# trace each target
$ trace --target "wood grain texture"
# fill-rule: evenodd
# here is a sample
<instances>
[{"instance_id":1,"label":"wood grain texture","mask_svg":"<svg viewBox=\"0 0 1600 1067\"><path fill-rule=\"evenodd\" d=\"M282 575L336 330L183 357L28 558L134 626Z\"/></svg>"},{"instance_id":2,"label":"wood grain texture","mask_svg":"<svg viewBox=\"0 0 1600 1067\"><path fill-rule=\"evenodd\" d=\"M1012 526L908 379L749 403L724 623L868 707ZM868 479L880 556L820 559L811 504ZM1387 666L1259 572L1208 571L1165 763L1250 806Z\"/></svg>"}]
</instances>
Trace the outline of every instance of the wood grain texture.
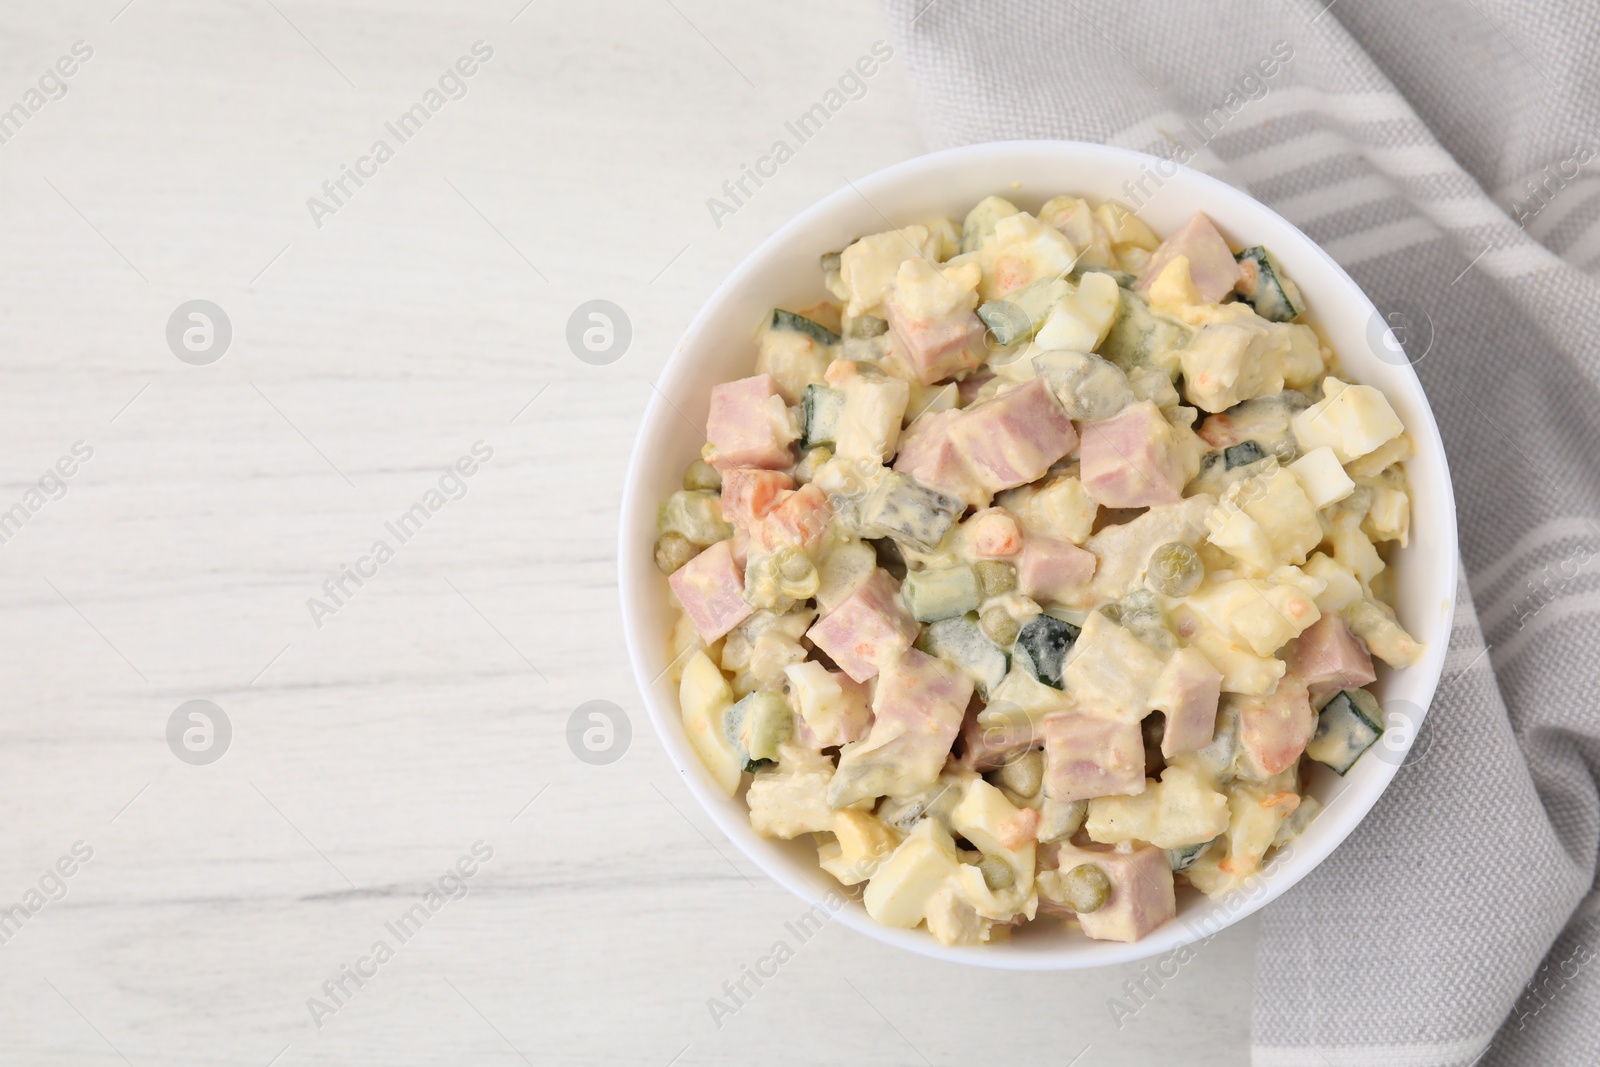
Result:
<instances>
[{"instance_id":1,"label":"wood grain texture","mask_svg":"<svg viewBox=\"0 0 1600 1067\"><path fill-rule=\"evenodd\" d=\"M1106 1005L1141 968L1042 977L955 970L826 927L720 1029L706 1002L781 937L803 908L735 853L698 812L650 732L620 641L614 550L620 480L650 384L697 305L751 247L785 219L850 178L922 151L902 73L893 63L720 228L704 204L882 35L874 13L844 0L798 5L703 0L436 4L283 0L75 0L0 12L0 109L81 39L95 54L0 150L0 512L81 439L95 454L0 550L7 711L0 717L0 907L21 899L77 840L94 853L0 950L0 1063L177 1065L448 1064L950 1064L997 1060L1087 1064L1243 1063L1253 926L1219 935L1119 1029ZM493 59L319 229L305 205L479 39L494 47ZM480 439L495 456L331 618L316 626L305 604ZM494 857L318 1029L306 1001L361 955L478 840ZM632 717L632 748L612 766L585 766L566 747L567 716L588 699L613 700ZM612 366L586 366L565 345L568 314L593 297L616 301L632 320L632 347ZM196 297L217 302L232 321L231 349L210 367L180 363L164 340L172 309ZM172 710L195 697L217 702L233 724L231 749L210 767L180 763L164 740Z\"/></svg>"}]
</instances>

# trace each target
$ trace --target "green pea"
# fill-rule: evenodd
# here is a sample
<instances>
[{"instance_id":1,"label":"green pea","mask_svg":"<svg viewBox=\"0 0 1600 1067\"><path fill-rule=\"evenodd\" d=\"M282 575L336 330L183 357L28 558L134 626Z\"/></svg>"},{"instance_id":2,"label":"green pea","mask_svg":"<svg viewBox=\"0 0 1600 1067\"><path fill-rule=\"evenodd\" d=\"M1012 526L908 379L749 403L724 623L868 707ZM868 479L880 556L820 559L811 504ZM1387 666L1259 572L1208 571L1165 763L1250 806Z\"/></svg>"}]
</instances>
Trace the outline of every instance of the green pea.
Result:
<instances>
[{"instance_id":1,"label":"green pea","mask_svg":"<svg viewBox=\"0 0 1600 1067\"><path fill-rule=\"evenodd\" d=\"M697 459L686 468L683 478L683 485L686 490L706 490L721 491L721 474L713 467L702 459Z\"/></svg>"},{"instance_id":2,"label":"green pea","mask_svg":"<svg viewBox=\"0 0 1600 1067\"><path fill-rule=\"evenodd\" d=\"M1204 567L1196 551L1182 542L1170 542L1160 546L1151 554L1147 567L1147 579L1151 587L1166 596L1181 597L1189 595L1199 586L1204 574Z\"/></svg>"},{"instance_id":3,"label":"green pea","mask_svg":"<svg viewBox=\"0 0 1600 1067\"><path fill-rule=\"evenodd\" d=\"M1007 647L1015 642L1020 631L1020 625L1004 608L997 604L985 609L980 616L980 629L992 642L1001 647Z\"/></svg>"},{"instance_id":4,"label":"green pea","mask_svg":"<svg viewBox=\"0 0 1600 1067\"><path fill-rule=\"evenodd\" d=\"M1043 754L1039 749L1033 749L1009 761L1000 768L997 775L1001 784L1019 796L1029 798L1037 796L1042 785L1043 769Z\"/></svg>"},{"instance_id":5,"label":"green pea","mask_svg":"<svg viewBox=\"0 0 1600 1067\"><path fill-rule=\"evenodd\" d=\"M1015 569L1011 564L996 560L981 560L976 562L975 569L985 598L996 596L1017 589L1017 578Z\"/></svg>"},{"instance_id":6,"label":"green pea","mask_svg":"<svg viewBox=\"0 0 1600 1067\"><path fill-rule=\"evenodd\" d=\"M888 325L885 319L877 316L863 315L853 319L848 323L847 334L851 339L869 339L888 332Z\"/></svg>"},{"instance_id":7,"label":"green pea","mask_svg":"<svg viewBox=\"0 0 1600 1067\"><path fill-rule=\"evenodd\" d=\"M1015 875L1010 866L999 858L986 856L977 865L983 877L986 886L993 891L1003 890L1012 886L1015 881Z\"/></svg>"},{"instance_id":8,"label":"green pea","mask_svg":"<svg viewBox=\"0 0 1600 1067\"><path fill-rule=\"evenodd\" d=\"M696 548L686 537L674 532L669 532L661 535L654 544L654 561L662 573L670 575L685 564L696 555Z\"/></svg>"},{"instance_id":9,"label":"green pea","mask_svg":"<svg viewBox=\"0 0 1600 1067\"><path fill-rule=\"evenodd\" d=\"M1086 863L1072 868L1063 876L1061 884L1068 906L1080 914L1095 912L1105 905L1110 893L1110 882L1102 868L1096 864Z\"/></svg>"},{"instance_id":10,"label":"green pea","mask_svg":"<svg viewBox=\"0 0 1600 1067\"><path fill-rule=\"evenodd\" d=\"M803 553L796 549L789 549L781 552L777 558L775 567L778 588L783 595L796 599L805 599L815 594L820 586L820 576L814 565Z\"/></svg>"}]
</instances>

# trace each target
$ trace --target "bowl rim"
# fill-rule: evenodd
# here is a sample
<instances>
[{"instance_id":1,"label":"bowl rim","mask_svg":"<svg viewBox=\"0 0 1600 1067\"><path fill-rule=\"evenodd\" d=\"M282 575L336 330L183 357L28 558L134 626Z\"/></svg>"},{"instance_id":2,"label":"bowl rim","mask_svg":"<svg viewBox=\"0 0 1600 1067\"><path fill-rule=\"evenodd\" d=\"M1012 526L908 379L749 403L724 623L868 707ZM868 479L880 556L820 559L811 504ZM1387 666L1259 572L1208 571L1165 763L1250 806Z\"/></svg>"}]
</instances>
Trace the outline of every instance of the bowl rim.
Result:
<instances>
[{"instance_id":1,"label":"bowl rim","mask_svg":"<svg viewBox=\"0 0 1600 1067\"><path fill-rule=\"evenodd\" d=\"M715 318L747 273L847 202L910 178L933 179L941 168L959 163L1053 158L1066 166L1081 159L1126 167L1131 175L1155 167L1168 184L1181 178L1201 195L1197 210L1208 210L1215 201L1275 221L1303 241L1302 253L1316 256L1374 321L1383 321L1366 293L1326 250L1268 205L1216 177L1169 160L1122 148L1072 140L1022 139L964 145L911 157L845 183L786 222L754 247L705 299L662 367L638 429L625 475L618 530L618 590L630 663L653 727L686 787L717 828L760 870L808 905L824 907L846 926L871 938L933 959L1004 970L1029 971L1071 970L1133 962L1201 942L1269 904L1315 869L1347 839L1386 791L1419 733L1439 684L1458 598L1458 540L1454 493L1440 430L1419 379L1409 361L1395 367L1416 402L1406 429L1421 446L1408 464L1423 458L1437 465L1441 509L1428 519L1439 522L1436 567L1448 600L1434 632L1446 639L1431 641L1423 659L1407 671L1417 671L1420 714L1398 747L1383 741L1396 758L1382 761L1355 795L1340 795L1336 816L1332 806L1317 817L1320 824L1333 816L1334 831L1307 858L1290 844L1275 851L1249 889L1228 894L1229 912L1220 922L1200 924L1173 919L1137 942L1076 941L1057 949L1006 951L1004 945L944 946L920 929L906 930L882 926L861 911L835 902L848 892L839 887L822 895L788 863L749 845L754 833L746 819L735 819L710 787L682 730L676 701L662 700L656 685L664 671L650 678L645 642L666 643L644 616L642 583L661 580L654 566L631 549L630 533L640 520L653 524L656 486L646 486L640 471L659 424L681 416L667 398L691 369L693 342Z\"/></svg>"}]
</instances>

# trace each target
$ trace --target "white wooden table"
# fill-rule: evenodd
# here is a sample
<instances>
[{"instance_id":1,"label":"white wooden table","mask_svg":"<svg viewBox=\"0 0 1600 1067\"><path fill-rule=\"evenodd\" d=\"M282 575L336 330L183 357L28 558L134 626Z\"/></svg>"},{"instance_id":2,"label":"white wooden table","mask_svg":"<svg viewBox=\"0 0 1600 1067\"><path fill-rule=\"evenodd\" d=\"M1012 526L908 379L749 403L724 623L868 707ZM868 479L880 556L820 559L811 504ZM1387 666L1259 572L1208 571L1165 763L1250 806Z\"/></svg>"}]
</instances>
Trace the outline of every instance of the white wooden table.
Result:
<instances>
[{"instance_id":1,"label":"white wooden table","mask_svg":"<svg viewBox=\"0 0 1600 1067\"><path fill-rule=\"evenodd\" d=\"M688 318L724 273L783 220L849 178L922 151L902 68L894 60L719 227L706 205L883 35L875 13L844 0L803 5L679 0L312 4L300 0L72 0L0 12L0 110L18 102L0 145L0 535L6 707L0 719L0 909L0 1033L0 1064L593 1064L1242 1064L1246 1058L1253 924L1220 935L1118 1028L1109 1005L1141 968L1040 976L956 970L826 927L719 1028L706 1006L804 910L734 852L692 805L650 731L621 647L613 552L620 480L649 385ZM631 747L610 766L581 763L565 741L569 714L589 699L612 700L632 718ZM604 367L580 362L564 340L571 311L597 297L624 308L634 334L624 357ZM191 699L221 707L232 735L215 763L185 762L168 743L168 720ZM187 363L167 343L168 317L190 300L213 301L232 328L221 359L198 332ZM427 509L444 470L481 440L494 455ZM331 600L322 588L348 565L370 575ZM409 912L439 882L464 896ZM423 503L404 542L385 526ZM481 40L493 55L446 75ZM403 141L386 126L422 103ZM382 538L393 558L361 562Z\"/></svg>"}]
</instances>

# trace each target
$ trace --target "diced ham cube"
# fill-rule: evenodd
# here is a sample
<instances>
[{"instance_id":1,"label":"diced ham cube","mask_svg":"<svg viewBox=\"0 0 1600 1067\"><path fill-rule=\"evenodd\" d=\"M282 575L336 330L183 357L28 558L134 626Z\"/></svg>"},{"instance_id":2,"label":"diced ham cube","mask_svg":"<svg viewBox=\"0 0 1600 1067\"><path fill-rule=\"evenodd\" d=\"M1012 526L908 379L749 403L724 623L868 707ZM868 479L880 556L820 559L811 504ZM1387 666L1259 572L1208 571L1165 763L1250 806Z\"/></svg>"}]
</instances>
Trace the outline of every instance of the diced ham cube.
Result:
<instances>
[{"instance_id":1,"label":"diced ham cube","mask_svg":"<svg viewBox=\"0 0 1600 1067\"><path fill-rule=\"evenodd\" d=\"M919 626L906 610L899 596L899 582L879 567L836 607L811 627L806 636L855 681L864 682L878 673L882 667L910 647L919 633Z\"/></svg>"},{"instance_id":2,"label":"diced ham cube","mask_svg":"<svg viewBox=\"0 0 1600 1067\"><path fill-rule=\"evenodd\" d=\"M1361 688L1375 681L1376 677L1370 654L1360 639L1351 633L1343 618L1334 613L1324 613L1319 620L1286 646L1284 656L1290 672L1306 682L1313 703L1321 703L1323 699L1347 688Z\"/></svg>"},{"instance_id":3,"label":"diced ham cube","mask_svg":"<svg viewBox=\"0 0 1600 1067\"><path fill-rule=\"evenodd\" d=\"M712 388L706 434L713 451L708 461L720 471L743 467L786 469L794 463L790 443L796 436L788 412L774 380L770 375L764 374L716 385Z\"/></svg>"},{"instance_id":4,"label":"diced ham cube","mask_svg":"<svg viewBox=\"0 0 1600 1067\"><path fill-rule=\"evenodd\" d=\"M958 384L958 405L963 408L972 404L985 384L993 380L996 376L989 368L983 368L962 379Z\"/></svg>"},{"instance_id":5,"label":"diced ham cube","mask_svg":"<svg viewBox=\"0 0 1600 1067\"><path fill-rule=\"evenodd\" d=\"M924 385L932 384L981 364L986 353L985 326L975 314L965 310L932 319L917 318L908 314L892 297L883 304L886 319L897 343L911 369Z\"/></svg>"},{"instance_id":6,"label":"diced ham cube","mask_svg":"<svg viewBox=\"0 0 1600 1067\"><path fill-rule=\"evenodd\" d=\"M969 469L951 436L950 429L962 416L962 410L951 409L923 415L914 420L901 435L899 452L895 459L894 469L908 475L919 483L954 497L971 506L984 506L991 496Z\"/></svg>"},{"instance_id":7,"label":"diced ham cube","mask_svg":"<svg viewBox=\"0 0 1600 1067\"><path fill-rule=\"evenodd\" d=\"M948 436L946 432L950 423L961 416L961 409L951 408L943 410L925 413L913 419L904 429L899 438L896 468L902 460L912 464L920 464L931 458Z\"/></svg>"},{"instance_id":8,"label":"diced ham cube","mask_svg":"<svg viewBox=\"0 0 1600 1067\"><path fill-rule=\"evenodd\" d=\"M723 471L720 504L724 520L748 530L759 519L768 513L779 501L781 492L794 489L794 481L787 473L759 468L738 467Z\"/></svg>"},{"instance_id":9,"label":"diced ham cube","mask_svg":"<svg viewBox=\"0 0 1600 1067\"><path fill-rule=\"evenodd\" d=\"M991 493L1025 484L1042 477L1052 464L1067 454L1079 441L1071 422L1045 381L1036 379L963 410L949 426L949 437L975 478Z\"/></svg>"},{"instance_id":10,"label":"diced ham cube","mask_svg":"<svg viewBox=\"0 0 1600 1067\"><path fill-rule=\"evenodd\" d=\"M1163 756L1168 759L1204 748L1214 738L1222 675L1199 650L1189 647L1180 649L1169 658L1151 696L1151 706L1165 715L1165 726L1161 747Z\"/></svg>"},{"instance_id":11,"label":"diced ham cube","mask_svg":"<svg viewBox=\"0 0 1600 1067\"><path fill-rule=\"evenodd\" d=\"M1217 303L1233 289L1240 279L1240 269L1232 251L1211 220L1203 213L1196 213L1185 225L1162 241L1139 274L1134 290L1143 292L1177 256L1184 256L1188 260L1190 277L1197 292L1206 303Z\"/></svg>"},{"instance_id":12,"label":"diced ham cube","mask_svg":"<svg viewBox=\"0 0 1600 1067\"><path fill-rule=\"evenodd\" d=\"M1275 690L1263 696L1231 696L1239 711L1239 744L1256 777L1264 778L1283 772L1296 763L1315 731L1318 715L1311 705L1305 682L1290 672L1280 679Z\"/></svg>"},{"instance_id":13,"label":"diced ham cube","mask_svg":"<svg viewBox=\"0 0 1600 1067\"><path fill-rule=\"evenodd\" d=\"M751 539L761 552L770 553L783 546L797 547L809 555L820 545L833 515L833 508L825 492L813 482L794 492L781 492L777 502L751 529Z\"/></svg>"},{"instance_id":14,"label":"diced ham cube","mask_svg":"<svg viewBox=\"0 0 1600 1067\"><path fill-rule=\"evenodd\" d=\"M1001 508L992 508L976 514L964 524L972 536L973 549L977 556L992 559L1013 557L1023 550L1023 539L1016 519L1008 512Z\"/></svg>"},{"instance_id":15,"label":"diced ham cube","mask_svg":"<svg viewBox=\"0 0 1600 1067\"><path fill-rule=\"evenodd\" d=\"M1140 727L1137 722L1121 722L1087 714L1064 714L1046 717L1043 724L1045 748L1045 791L1048 798L1061 801L1086 800L1101 796L1139 794L1145 789L1145 757Z\"/></svg>"},{"instance_id":16,"label":"diced ham cube","mask_svg":"<svg viewBox=\"0 0 1600 1067\"><path fill-rule=\"evenodd\" d=\"M1112 418L1084 423L1081 456L1081 481L1093 500L1103 506L1113 508L1137 508L1179 502L1190 473L1172 429L1154 403L1148 400L1131 406Z\"/></svg>"},{"instance_id":17,"label":"diced ham cube","mask_svg":"<svg viewBox=\"0 0 1600 1067\"><path fill-rule=\"evenodd\" d=\"M997 769L1038 745L1038 738L1031 722L1011 722L983 725L978 722L976 710L965 719L961 730L962 750L960 762L971 769L981 772Z\"/></svg>"},{"instance_id":18,"label":"diced ham cube","mask_svg":"<svg viewBox=\"0 0 1600 1067\"><path fill-rule=\"evenodd\" d=\"M866 740L843 749L828 791L827 802L835 809L869 798L887 795L902 797L915 795L934 785L946 761L974 691L973 680L946 662L910 648L884 665L873 696L873 726Z\"/></svg>"},{"instance_id":19,"label":"diced ham cube","mask_svg":"<svg viewBox=\"0 0 1600 1067\"><path fill-rule=\"evenodd\" d=\"M1175 916L1176 906L1173 876L1165 850L1147 845L1132 848L1089 845L1080 847L1067 843L1060 847L1057 859L1059 872L1065 873L1082 864L1093 863L1105 873L1110 884L1110 892L1104 904L1093 912L1079 914L1078 923L1089 938L1126 942L1138 941Z\"/></svg>"},{"instance_id":20,"label":"diced ham cube","mask_svg":"<svg viewBox=\"0 0 1600 1067\"><path fill-rule=\"evenodd\" d=\"M1026 595L1038 601L1066 602L1093 578L1097 560L1093 553L1070 543L1045 537L1030 536L1025 538L1017 568L1018 587Z\"/></svg>"},{"instance_id":21,"label":"diced ham cube","mask_svg":"<svg viewBox=\"0 0 1600 1067\"><path fill-rule=\"evenodd\" d=\"M669 584L703 641L710 645L752 614L754 609L743 597L743 570L733 562L731 542L723 540L705 549L669 577Z\"/></svg>"}]
</instances>

